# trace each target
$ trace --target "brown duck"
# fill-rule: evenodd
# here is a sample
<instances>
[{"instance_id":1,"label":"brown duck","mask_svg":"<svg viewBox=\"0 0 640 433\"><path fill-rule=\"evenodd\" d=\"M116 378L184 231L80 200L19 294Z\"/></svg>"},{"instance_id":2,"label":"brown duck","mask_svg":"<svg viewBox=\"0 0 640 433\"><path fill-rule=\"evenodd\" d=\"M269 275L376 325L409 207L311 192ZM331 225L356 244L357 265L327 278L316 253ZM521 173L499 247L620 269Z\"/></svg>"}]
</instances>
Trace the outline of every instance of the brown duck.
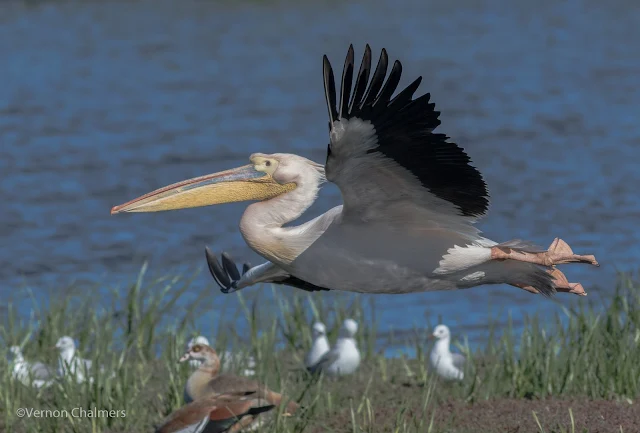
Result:
<instances>
[{"instance_id":1,"label":"brown duck","mask_svg":"<svg viewBox=\"0 0 640 433\"><path fill-rule=\"evenodd\" d=\"M220 360L215 350L207 345L195 344L180 358L180 362L191 360L201 361L200 367L190 375L185 388L185 401L188 405L173 413L162 428L181 425L184 430L157 430L162 433L179 432L189 433L204 432L237 432L258 427L265 417L260 415L286 402L283 414L291 415L298 409L299 405L281 394L272 391L264 385L254 380L229 374L219 374L220 368ZM193 423L194 427L205 421L205 414L208 418L201 430L185 429ZM220 418L215 420L211 417Z\"/></svg>"},{"instance_id":2,"label":"brown duck","mask_svg":"<svg viewBox=\"0 0 640 433\"><path fill-rule=\"evenodd\" d=\"M270 411L276 406L258 397L254 391L246 393L232 393L210 396L188 404L172 413L161 426L156 429L154 433L234 433L241 432L245 429L251 429L260 425L255 421L259 414Z\"/></svg>"}]
</instances>

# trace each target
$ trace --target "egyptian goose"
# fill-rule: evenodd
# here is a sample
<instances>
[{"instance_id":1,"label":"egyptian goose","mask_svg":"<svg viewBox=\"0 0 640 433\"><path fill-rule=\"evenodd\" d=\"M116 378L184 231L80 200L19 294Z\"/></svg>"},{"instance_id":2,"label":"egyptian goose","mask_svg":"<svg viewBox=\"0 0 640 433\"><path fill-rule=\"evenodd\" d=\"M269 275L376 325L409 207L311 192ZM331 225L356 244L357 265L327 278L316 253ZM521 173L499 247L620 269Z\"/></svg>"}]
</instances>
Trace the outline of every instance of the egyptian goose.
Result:
<instances>
[{"instance_id":1,"label":"egyptian goose","mask_svg":"<svg viewBox=\"0 0 640 433\"><path fill-rule=\"evenodd\" d=\"M239 365L246 366L241 373L245 376L254 376L256 364L255 359L250 355L242 353L233 353L229 351L225 351L222 355L222 364L221 369L224 371L231 371L234 367ZM194 344L201 344L211 346L208 339L205 337L200 335L193 338L187 343L187 352ZM200 366L201 362L197 360L190 360L189 364L192 368L196 368Z\"/></svg>"},{"instance_id":2,"label":"egyptian goose","mask_svg":"<svg viewBox=\"0 0 640 433\"><path fill-rule=\"evenodd\" d=\"M156 429L156 433L220 433L225 432L234 433L239 432L246 428L256 428L256 417L262 413L269 411L276 406L259 397L258 392L244 392L212 395L188 404L172 413L161 426Z\"/></svg>"},{"instance_id":3,"label":"egyptian goose","mask_svg":"<svg viewBox=\"0 0 640 433\"><path fill-rule=\"evenodd\" d=\"M278 407L285 399L286 403L284 414L289 415L293 414L299 406L296 402L289 400L283 395L270 390L264 385L254 380L229 374L219 374L220 366L220 361L216 351L207 345L196 344L180 358L180 362L191 360L201 360L201 366L190 375L185 387L185 403L199 402L212 397L231 394L235 395L244 394L252 403L247 403L247 408L251 408L255 412L258 407L263 409L256 413L251 414L250 421L243 422L241 428L256 428L263 419L257 417L258 414L270 410L263 408L267 406Z\"/></svg>"}]
</instances>

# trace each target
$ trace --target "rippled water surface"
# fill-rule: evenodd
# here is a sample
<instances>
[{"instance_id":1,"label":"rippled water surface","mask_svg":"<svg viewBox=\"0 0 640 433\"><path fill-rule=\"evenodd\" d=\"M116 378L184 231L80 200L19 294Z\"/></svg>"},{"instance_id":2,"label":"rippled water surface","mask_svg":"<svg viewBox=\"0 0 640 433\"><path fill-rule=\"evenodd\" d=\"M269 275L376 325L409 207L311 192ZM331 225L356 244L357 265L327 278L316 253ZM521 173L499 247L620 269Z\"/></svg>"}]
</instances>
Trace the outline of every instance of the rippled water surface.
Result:
<instances>
[{"instance_id":1,"label":"rippled water surface","mask_svg":"<svg viewBox=\"0 0 640 433\"><path fill-rule=\"evenodd\" d=\"M496 240L526 238L545 245L560 235L580 252L596 254L602 268L568 267L566 275L605 297L611 289L616 270L634 270L640 256L640 169L640 90L640 10L632 1L511 2L507 1L407 2L360 1L350 2L229 3L184 1L45 3L35 7L0 2L0 200L0 296L5 297L28 285L44 300L75 280L90 280L114 286L130 281L146 259L152 272L181 271L204 265L203 246L228 250L239 260L261 261L244 243L236 227L246 203L155 214L109 216L109 208L168 183L244 164L252 152L294 152L323 163L328 140L320 59L325 52L339 70L349 43L355 44L358 59L366 42L404 62L403 85L423 74L422 92L429 91L442 113L440 130L464 146L488 182L493 200L489 216L479 224L487 236ZM557 304L510 287L494 286L463 291L376 297L382 329L403 329L435 322L439 313L455 329L480 330L490 315L504 321L509 310L517 322L525 312L557 312ZM340 202L338 190L330 184L310 211L312 216ZM195 281L197 287L214 285L205 271ZM580 304L584 299L558 295L564 305Z\"/></svg>"}]
</instances>

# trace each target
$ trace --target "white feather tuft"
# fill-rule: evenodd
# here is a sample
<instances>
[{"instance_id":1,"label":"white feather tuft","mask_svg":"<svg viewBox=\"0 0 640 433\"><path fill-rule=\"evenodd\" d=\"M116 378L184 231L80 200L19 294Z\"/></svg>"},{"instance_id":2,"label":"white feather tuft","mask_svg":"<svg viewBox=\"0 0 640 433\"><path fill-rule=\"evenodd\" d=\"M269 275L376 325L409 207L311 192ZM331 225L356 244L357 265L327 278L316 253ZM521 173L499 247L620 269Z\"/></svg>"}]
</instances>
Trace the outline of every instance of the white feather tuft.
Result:
<instances>
[{"instance_id":1,"label":"white feather tuft","mask_svg":"<svg viewBox=\"0 0 640 433\"><path fill-rule=\"evenodd\" d=\"M464 270L491 260L491 249L485 246L473 245L469 245L462 247L456 245L452 248L448 249L447 253L439 263L439 267L434 270L434 274L448 274ZM472 274L466 277L473 278Z\"/></svg>"}]
</instances>

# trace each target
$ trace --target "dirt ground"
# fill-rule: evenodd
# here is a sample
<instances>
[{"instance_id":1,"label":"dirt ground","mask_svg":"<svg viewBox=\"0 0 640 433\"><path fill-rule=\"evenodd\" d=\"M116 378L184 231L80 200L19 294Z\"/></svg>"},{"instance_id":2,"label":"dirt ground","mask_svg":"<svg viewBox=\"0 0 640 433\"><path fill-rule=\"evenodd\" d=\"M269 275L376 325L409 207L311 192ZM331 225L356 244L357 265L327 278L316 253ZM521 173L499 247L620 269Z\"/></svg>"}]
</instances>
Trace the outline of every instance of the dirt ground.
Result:
<instances>
[{"instance_id":1,"label":"dirt ground","mask_svg":"<svg viewBox=\"0 0 640 433\"><path fill-rule=\"evenodd\" d=\"M584 397L575 398L571 397L536 399L499 398L468 403L436 392L432 403L424 410L421 405L424 400L424 387L406 383L386 384L382 386L369 386L368 393L371 397L374 422L367 424L364 416L360 418L362 431L380 433L393 432L399 420L417 426L416 419L421 418L426 421L422 426L428 426L433 416L434 432L443 433L567 433L640 433L640 406L637 402L601 400L590 400ZM337 382L334 386L341 388L342 399L336 405L341 410L328 414L316 414L305 430L313 433L330 432L354 432L351 416L349 397L355 402L360 401L362 390L359 386L346 386Z\"/></svg>"},{"instance_id":2,"label":"dirt ground","mask_svg":"<svg viewBox=\"0 0 640 433\"><path fill-rule=\"evenodd\" d=\"M466 404L458 401L443 403L436 408L435 421L440 431L453 432L501 432L510 433L541 432L533 413L534 412L545 432L581 432L586 430L590 433L631 432L640 433L640 407L636 404L631 405L626 402L619 402L599 400L569 399L529 400L502 399ZM575 430L572 430L570 410L573 416Z\"/></svg>"},{"instance_id":3,"label":"dirt ground","mask_svg":"<svg viewBox=\"0 0 640 433\"><path fill-rule=\"evenodd\" d=\"M637 404L600 400L564 399L530 400L499 399L472 403L453 401L444 402L433 407L424 415L418 415L423 411L419 408L413 413L406 413L402 415L409 424L414 416L434 416L435 431L450 433L537 433L543 431L547 433L579 433L583 432L594 433L616 433L625 432L640 433L640 408ZM347 410L338 412L320 425L313 421L307 431L317 433L329 431L334 432L353 432L350 412ZM366 431L381 432L392 432L393 422L399 415L398 411L391 406L374 407L376 423ZM540 429L533 414L534 411L544 431ZM573 412L574 429L573 430L569 409Z\"/></svg>"}]
</instances>

